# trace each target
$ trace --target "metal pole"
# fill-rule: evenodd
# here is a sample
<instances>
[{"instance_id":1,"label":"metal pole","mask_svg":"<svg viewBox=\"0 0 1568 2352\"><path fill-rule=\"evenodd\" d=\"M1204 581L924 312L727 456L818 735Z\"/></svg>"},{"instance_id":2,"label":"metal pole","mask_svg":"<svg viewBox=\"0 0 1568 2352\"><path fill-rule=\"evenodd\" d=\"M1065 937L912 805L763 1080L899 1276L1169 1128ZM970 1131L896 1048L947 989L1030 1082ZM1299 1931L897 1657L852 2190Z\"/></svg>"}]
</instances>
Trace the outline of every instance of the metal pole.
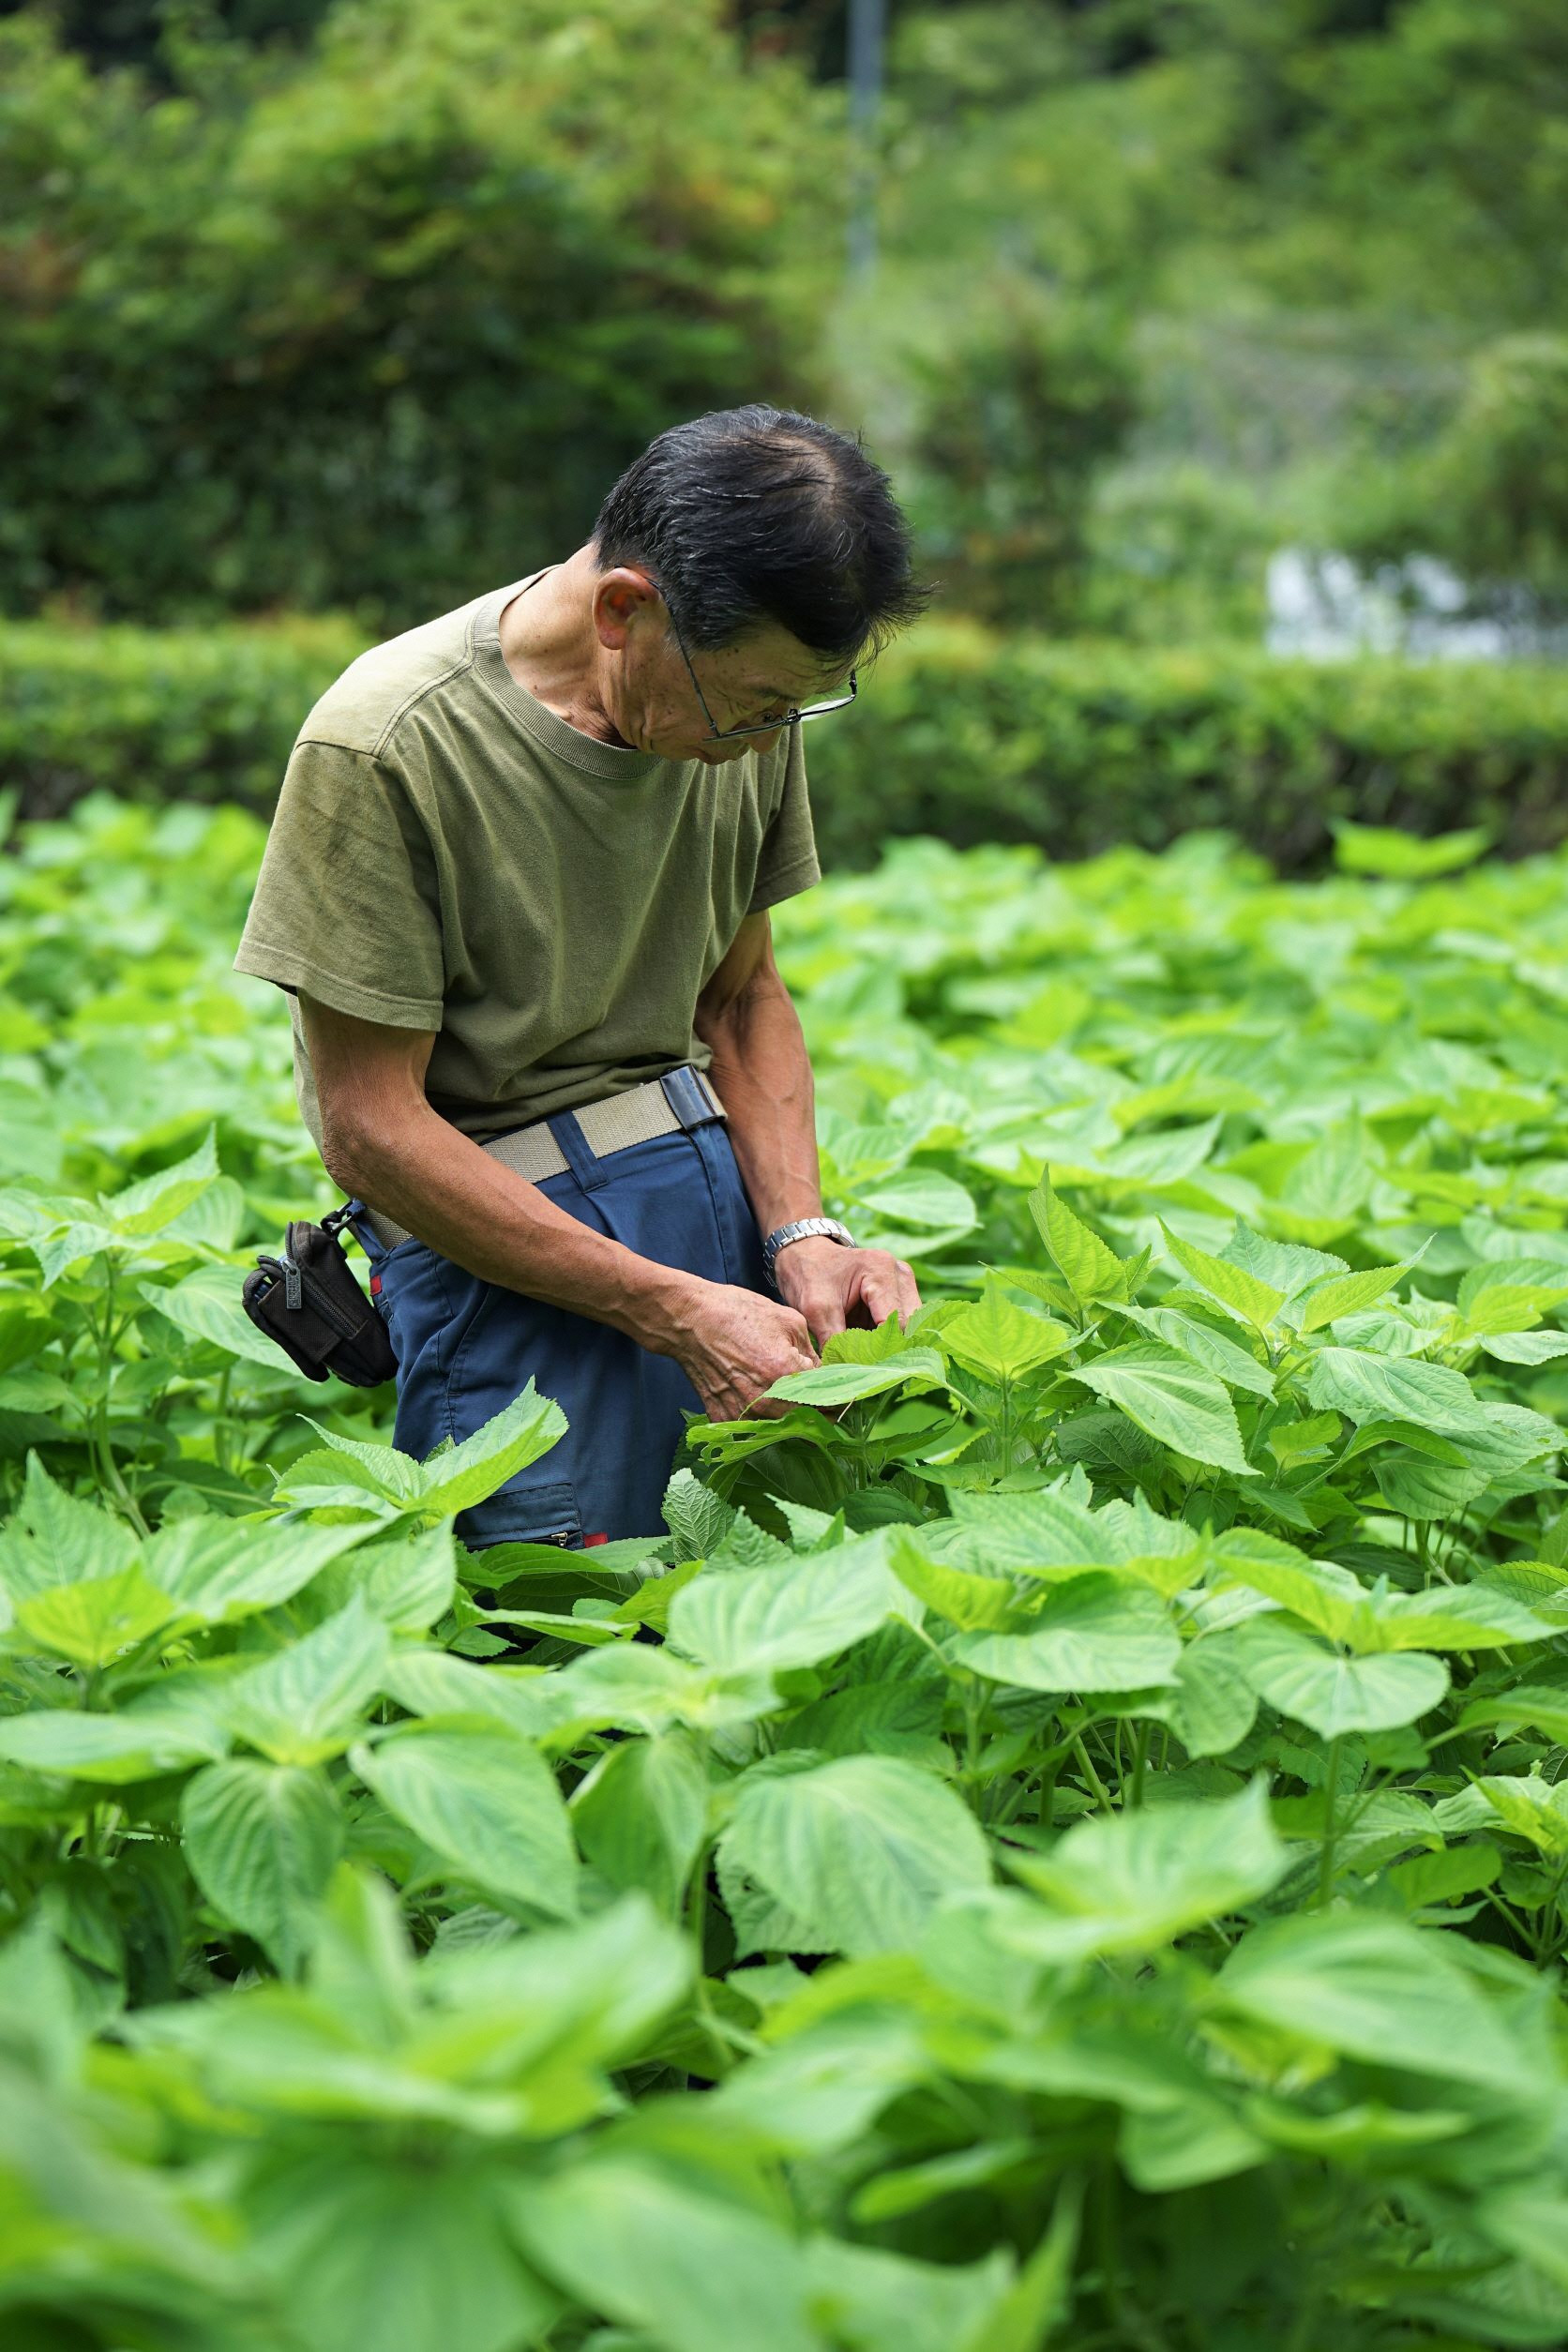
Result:
<instances>
[{"instance_id":1,"label":"metal pole","mask_svg":"<svg viewBox=\"0 0 1568 2352\"><path fill-rule=\"evenodd\" d=\"M849 113L852 154L852 184L849 232L849 264L852 279L868 279L874 272L877 256L877 183L875 140L882 84L887 0L849 0L848 31Z\"/></svg>"}]
</instances>

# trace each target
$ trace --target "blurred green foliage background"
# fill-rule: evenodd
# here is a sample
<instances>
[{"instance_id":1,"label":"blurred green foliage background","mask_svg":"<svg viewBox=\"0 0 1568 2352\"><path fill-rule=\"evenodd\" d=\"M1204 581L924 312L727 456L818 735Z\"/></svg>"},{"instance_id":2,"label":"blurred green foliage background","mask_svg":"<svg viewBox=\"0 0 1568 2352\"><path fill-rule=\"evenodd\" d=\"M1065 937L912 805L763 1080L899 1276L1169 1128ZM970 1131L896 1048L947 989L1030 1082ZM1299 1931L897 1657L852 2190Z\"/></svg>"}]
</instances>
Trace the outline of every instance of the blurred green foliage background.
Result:
<instances>
[{"instance_id":1,"label":"blurred green foliage background","mask_svg":"<svg viewBox=\"0 0 1568 2352\"><path fill-rule=\"evenodd\" d=\"M339 611L369 631L411 622L577 544L610 477L654 430L697 409L759 396L799 400L865 431L906 488L947 608L1015 627L1091 630L1155 641L1259 634L1267 553L1287 542L1381 561L1425 551L1454 564L1481 605L1527 593L1549 612L1568 607L1568 15L1556 0L892 0L886 92L877 129L880 264L847 279L843 1L661 0L64 0L0 14L0 610L167 621L292 610Z\"/></svg>"},{"instance_id":2,"label":"blurred green foliage background","mask_svg":"<svg viewBox=\"0 0 1568 2352\"><path fill-rule=\"evenodd\" d=\"M607 483L658 429L702 409L759 397L805 405L866 436L908 501L939 606L852 724L812 742L824 847L837 862L869 862L893 834L1036 840L1062 856L1221 825L1289 870L1322 863L1337 818L1432 831L1480 822L1505 852L1549 846L1568 834L1568 674L1530 660L1416 669L1394 656L1440 565L1449 620L1518 656L1568 647L1568 8L1537 0L889 0L882 101L869 137L847 104L848 0L58 0L0 10L0 770L25 814L54 814L97 783L137 796L269 799L308 704L359 646L561 556L583 539ZM1330 627L1351 662L1280 661L1280 561ZM874 205L876 265L851 267L851 215ZM1321 590L1349 580L1348 625Z\"/></svg>"}]
</instances>

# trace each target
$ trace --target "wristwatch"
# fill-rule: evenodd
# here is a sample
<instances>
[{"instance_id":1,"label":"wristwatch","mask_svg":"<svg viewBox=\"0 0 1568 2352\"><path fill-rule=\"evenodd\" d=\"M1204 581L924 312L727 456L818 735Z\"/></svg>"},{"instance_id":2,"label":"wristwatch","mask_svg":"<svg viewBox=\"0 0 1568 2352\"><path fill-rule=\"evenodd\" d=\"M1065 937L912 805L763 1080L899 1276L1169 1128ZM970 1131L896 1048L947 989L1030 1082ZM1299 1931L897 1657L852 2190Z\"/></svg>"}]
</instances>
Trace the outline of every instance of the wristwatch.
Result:
<instances>
[{"instance_id":1,"label":"wristwatch","mask_svg":"<svg viewBox=\"0 0 1568 2352\"><path fill-rule=\"evenodd\" d=\"M764 1268L768 1281L776 1287L776 1261L780 1251L792 1243L807 1238L817 1237L827 1238L841 1245L856 1247L853 1237L840 1222L822 1215L787 1223L774 1229L763 1244Z\"/></svg>"}]
</instances>

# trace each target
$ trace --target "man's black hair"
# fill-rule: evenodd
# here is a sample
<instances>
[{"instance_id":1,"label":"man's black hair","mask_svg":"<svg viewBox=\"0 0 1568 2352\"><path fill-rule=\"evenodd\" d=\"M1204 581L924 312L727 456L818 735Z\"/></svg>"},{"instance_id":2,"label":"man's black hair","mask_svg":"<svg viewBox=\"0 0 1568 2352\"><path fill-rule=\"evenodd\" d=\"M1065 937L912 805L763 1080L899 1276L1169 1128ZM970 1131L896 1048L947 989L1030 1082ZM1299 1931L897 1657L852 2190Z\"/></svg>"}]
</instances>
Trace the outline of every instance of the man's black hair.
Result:
<instances>
[{"instance_id":1,"label":"man's black hair","mask_svg":"<svg viewBox=\"0 0 1568 2352\"><path fill-rule=\"evenodd\" d=\"M922 611L928 594L912 576L910 531L885 474L854 441L807 415L757 403L702 415L661 433L611 488L597 517L593 543L602 569L626 564L645 569L660 590L685 644L716 650L771 622L833 663L847 665L878 649Z\"/></svg>"}]
</instances>

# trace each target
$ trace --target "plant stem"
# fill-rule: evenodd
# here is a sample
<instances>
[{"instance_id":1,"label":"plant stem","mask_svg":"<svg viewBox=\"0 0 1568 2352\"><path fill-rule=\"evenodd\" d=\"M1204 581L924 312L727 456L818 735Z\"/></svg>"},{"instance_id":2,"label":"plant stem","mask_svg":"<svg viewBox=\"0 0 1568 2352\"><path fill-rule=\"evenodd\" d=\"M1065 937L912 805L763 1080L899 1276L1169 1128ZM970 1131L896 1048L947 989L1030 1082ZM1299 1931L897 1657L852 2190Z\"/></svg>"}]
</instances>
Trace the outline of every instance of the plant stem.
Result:
<instances>
[{"instance_id":1,"label":"plant stem","mask_svg":"<svg viewBox=\"0 0 1568 2352\"><path fill-rule=\"evenodd\" d=\"M1148 1721L1140 1721L1136 1729L1131 1794L1131 1806L1136 1809L1143 1805L1145 1776L1151 1730Z\"/></svg>"},{"instance_id":2,"label":"plant stem","mask_svg":"<svg viewBox=\"0 0 1568 2352\"><path fill-rule=\"evenodd\" d=\"M1325 1909L1330 1903L1334 1882L1337 1832L1337 1798L1342 1735L1336 1733L1330 1742L1327 1762L1324 1830L1320 1856L1319 1892L1319 1907Z\"/></svg>"},{"instance_id":3,"label":"plant stem","mask_svg":"<svg viewBox=\"0 0 1568 2352\"><path fill-rule=\"evenodd\" d=\"M1078 1758L1093 1792L1100 1809L1108 1814L1112 1810L1108 1794L1093 1766L1081 1734L1075 1734L1071 1742L1071 1749Z\"/></svg>"}]
</instances>

